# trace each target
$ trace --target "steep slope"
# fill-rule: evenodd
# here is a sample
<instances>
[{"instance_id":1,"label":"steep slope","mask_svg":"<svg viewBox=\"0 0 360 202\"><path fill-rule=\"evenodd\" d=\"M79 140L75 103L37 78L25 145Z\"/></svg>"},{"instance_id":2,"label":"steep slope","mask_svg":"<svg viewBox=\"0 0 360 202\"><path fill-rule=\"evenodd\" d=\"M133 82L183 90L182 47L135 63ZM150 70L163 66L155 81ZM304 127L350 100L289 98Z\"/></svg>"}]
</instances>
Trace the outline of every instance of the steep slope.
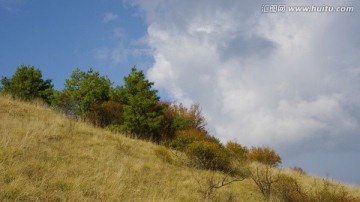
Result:
<instances>
[{"instance_id":1,"label":"steep slope","mask_svg":"<svg viewBox=\"0 0 360 202\"><path fill-rule=\"evenodd\" d=\"M205 201L199 190L205 190L210 180L219 176L212 172L193 169L186 166L172 157L167 156L166 149L152 143L128 138L120 134L115 134L105 130L95 128L87 124L70 119L45 107L38 103L26 103L13 100L0 95L0 201L7 201L145 201ZM222 201L263 201L263 198L253 180L247 179L216 190L213 200ZM294 176L303 184L312 184L316 178L297 174L291 171L285 171L290 175ZM346 191L355 196L360 196L360 189L356 187L346 186Z\"/></svg>"},{"instance_id":2,"label":"steep slope","mask_svg":"<svg viewBox=\"0 0 360 202\"><path fill-rule=\"evenodd\" d=\"M200 187L196 180L208 176L209 172L195 170L181 165L167 163L155 155L155 150L161 147L144 141L131 139L119 134L114 134L104 130L93 128L92 126L69 119L38 104L32 104L16 101L0 96L0 200L53 201L61 200L74 201L92 200L111 201L203 201L202 195L197 192ZM248 179L240 183L228 186L218 192L217 198L222 201L230 197L242 201L261 201L262 197L257 192L255 185Z\"/></svg>"}]
</instances>

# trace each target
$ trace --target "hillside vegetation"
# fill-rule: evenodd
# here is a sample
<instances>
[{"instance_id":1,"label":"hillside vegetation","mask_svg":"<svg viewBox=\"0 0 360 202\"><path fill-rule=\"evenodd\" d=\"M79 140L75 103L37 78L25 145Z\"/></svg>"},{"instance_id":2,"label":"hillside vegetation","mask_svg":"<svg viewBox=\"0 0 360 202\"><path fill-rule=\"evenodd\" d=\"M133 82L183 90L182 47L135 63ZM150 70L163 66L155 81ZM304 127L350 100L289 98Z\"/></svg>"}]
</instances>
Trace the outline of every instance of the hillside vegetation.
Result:
<instances>
[{"instance_id":1,"label":"hillside vegetation","mask_svg":"<svg viewBox=\"0 0 360 202\"><path fill-rule=\"evenodd\" d=\"M162 101L153 87L154 83L146 79L143 71L132 68L129 75L124 77L124 85L116 86L106 77L90 68L87 72L75 69L70 78L65 80L65 88L60 91L54 90L50 79L43 80L40 70L32 66L21 65L10 79L2 76L0 90L1 98L0 156L1 170L0 186L0 199L12 201L202 201L289 201L293 202L332 201L359 201L359 189L334 183L324 179L310 178L299 166L287 171L280 168L282 159L274 150L266 146L249 148L237 142L230 141L224 144L206 130L206 118L202 115L200 105L195 103L188 107L181 104Z\"/></svg>"},{"instance_id":2,"label":"hillside vegetation","mask_svg":"<svg viewBox=\"0 0 360 202\"><path fill-rule=\"evenodd\" d=\"M160 146L144 141L132 139L100 129L96 129L90 125L72 120L39 105L30 104L16 101L0 96L0 200L53 201L63 200L72 201L96 200L107 201L191 201L202 200L202 196L197 193L198 185L193 176L208 176L209 172L192 169L185 166L166 163L160 158L156 156L155 151ZM256 187L249 180L225 188L218 193L221 200L227 197L235 197L253 201L261 200L261 195L256 193Z\"/></svg>"},{"instance_id":3,"label":"hillside vegetation","mask_svg":"<svg viewBox=\"0 0 360 202\"><path fill-rule=\"evenodd\" d=\"M222 173L188 166L181 152L176 152L159 145L147 141L132 139L120 134L113 133L73 119L68 118L44 106L42 102L32 103L20 102L5 96L0 96L0 201L7 201L202 201L206 200L217 201L264 201L263 193L250 177L213 190L209 195L204 195L210 186L222 181L227 182L233 178ZM280 172L297 180L304 190L317 196L321 199L322 195L327 196L334 196L332 201L359 201L360 188L346 185L335 185L326 181L290 170ZM266 170L264 166L252 164L248 167L254 173ZM279 173L281 170L270 170L274 173ZM277 184L279 191L281 184ZM323 201L330 201L323 197Z\"/></svg>"}]
</instances>

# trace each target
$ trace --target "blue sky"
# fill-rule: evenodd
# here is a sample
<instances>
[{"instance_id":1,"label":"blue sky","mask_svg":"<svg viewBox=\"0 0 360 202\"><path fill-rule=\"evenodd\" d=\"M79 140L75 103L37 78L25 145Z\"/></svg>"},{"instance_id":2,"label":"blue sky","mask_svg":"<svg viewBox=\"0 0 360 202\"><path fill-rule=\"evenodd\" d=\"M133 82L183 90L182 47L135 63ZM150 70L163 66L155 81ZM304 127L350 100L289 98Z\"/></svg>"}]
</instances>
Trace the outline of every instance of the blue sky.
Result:
<instances>
[{"instance_id":1,"label":"blue sky","mask_svg":"<svg viewBox=\"0 0 360 202\"><path fill-rule=\"evenodd\" d=\"M77 67L83 70L87 70L91 67L110 78L116 84L121 84L124 76L128 73L131 66L136 65L141 69L149 68L152 59L145 53L146 45L142 40L146 33L146 24L135 7L125 5L120 1L112 0L54 1L38 0L34 1L16 0L1 0L0 5L0 43L2 47L0 51L0 66L2 75L11 76L19 65L24 64L33 65L42 70L44 78L51 78L57 89L63 89L65 79L69 77L72 71Z\"/></svg>"},{"instance_id":2,"label":"blue sky","mask_svg":"<svg viewBox=\"0 0 360 202\"><path fill-rule=\"evenodd\" d=\"M65 81L76 67L86 71L91 67L110 78L116 85L121 84L133 64L145 71L148 79L155 82L155 86L166 99L188 104L196 102L200 104L208 122L209 131L223 141L234 140L246 146L270 146L281 154L284 167L299 166L309 173L324 176L328 174L332 178L346 182L360 184L360 132L360 20L360 2L356 0L318 0L314 1L292 0L272 0L264 1L242 0L198 0L85 0L70 1L28 0L0 0L0 75L11 76L20 64L34 65L42 70L44 79L51 78L57 89L62 89ZM269 13L262 9L271 5L285 5L286 10L292 6L314 6L353 7L353 12L288 12Z\"/></svg>"}]
</instances>

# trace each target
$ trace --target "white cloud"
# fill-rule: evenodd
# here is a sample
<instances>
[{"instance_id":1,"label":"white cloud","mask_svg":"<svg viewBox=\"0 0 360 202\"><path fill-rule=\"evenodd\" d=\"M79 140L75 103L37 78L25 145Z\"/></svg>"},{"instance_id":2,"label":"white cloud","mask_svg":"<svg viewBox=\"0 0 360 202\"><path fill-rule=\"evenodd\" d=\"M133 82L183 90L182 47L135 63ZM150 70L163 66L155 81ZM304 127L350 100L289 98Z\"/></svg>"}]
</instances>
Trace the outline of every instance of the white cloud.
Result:
<instances>
[{"instance_id":1,"label":"white cloud","mask_svg":"<svg viewBox=\"0 0 360 202\"><path fill-rule=\"evenodd\" d=\"M118 15L111 12L107 12L103 14L103 22L106 23L117 20L118 16Z\"/></svg>"},{"instance_id":2,"label":"white cloud","mask_svg":"<svg viewBox=\"0 0 360 202\"><path fill-rule=\"evenodd\" d=\"M360 50L360 40L357 35L359 31L360 23L354 19L359 18L360 13L287 13L267 14L261 13L261 7L264 2L248 1L179 1L155 1L135 0L134 2L143 10L148 24L148 44L153 50L155 63L148 72L149 79L155 81L156 87L170 92L175 99L184 102L199 102L207 116L212 130L219 138L225 141L235 139L247 145L270 145L286 155L302 152L305 147L308 151L327 150L347 150L359 152L360 144L359 130L360 112L360 82L359 78ZM328 0L316 2L319 4L338 5L344 2ZM307 5L305 1L291 1L292 6L300 3ZM276 1L276 4L290 3L286 1L282 2Z\"/></svg>"}]
</instances>

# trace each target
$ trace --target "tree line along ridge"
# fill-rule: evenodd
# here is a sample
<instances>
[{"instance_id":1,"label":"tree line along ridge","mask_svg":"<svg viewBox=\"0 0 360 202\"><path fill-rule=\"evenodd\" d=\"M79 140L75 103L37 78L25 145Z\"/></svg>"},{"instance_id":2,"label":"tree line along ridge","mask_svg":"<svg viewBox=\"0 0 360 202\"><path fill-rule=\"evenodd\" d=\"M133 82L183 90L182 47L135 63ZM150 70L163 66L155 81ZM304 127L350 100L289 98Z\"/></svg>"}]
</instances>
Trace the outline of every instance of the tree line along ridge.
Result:
<instances>
[{"instance_id":1,"label":"tree line along ridge","mask_svg":"<svg viewBox=\"0 0 360 202\"><path fill-rule=\"evenodd\" d=\"M65 114L69 117L89 122L96 127L104 128L133 137L150 141L182 153L186 156L188 165L195 168L219 171L233 179L244 179L250 177L258 186L265 199L269 199L272 193L285 198L293 197L291 201L306 201L305 194L301 192L298 183L288 176L273 174L272 169L278 167L281 163L281 157L272 149L268 147L253 147L249 148L234 141L229 141L225 145L207 131L206 127L207 123L199 104L193 104L189 107L176 103L172 103L160 100L157 90L153 88L154 83L147 80L143 72L135 67L131 68L130 73L124 77L124 85L115 87L109 78L90 68L88 71L74 70L69 78L65 80L64 90L55 90L51 79L43 80L41 71L34 66L26 65L20 65L12 77L2 77L1 81L0 92L4 94L10 94L13 98L28 101L40 99L53 109ZM159 149L156 154L167 161L170 159L168 151ZM264 166L252 171L245 166L252 162L258 162ZM294 190L285 190L292 186ZM212 193L207 191L205 197ZM297 167L301 172L305 173L301 168ZM221 185L227 184L225 179ZM221 183L212 188L220 187ZM271 187L277 187L273 192ZM306 197L310 198L309 193Z\"/></svg>"}]
</instances>

